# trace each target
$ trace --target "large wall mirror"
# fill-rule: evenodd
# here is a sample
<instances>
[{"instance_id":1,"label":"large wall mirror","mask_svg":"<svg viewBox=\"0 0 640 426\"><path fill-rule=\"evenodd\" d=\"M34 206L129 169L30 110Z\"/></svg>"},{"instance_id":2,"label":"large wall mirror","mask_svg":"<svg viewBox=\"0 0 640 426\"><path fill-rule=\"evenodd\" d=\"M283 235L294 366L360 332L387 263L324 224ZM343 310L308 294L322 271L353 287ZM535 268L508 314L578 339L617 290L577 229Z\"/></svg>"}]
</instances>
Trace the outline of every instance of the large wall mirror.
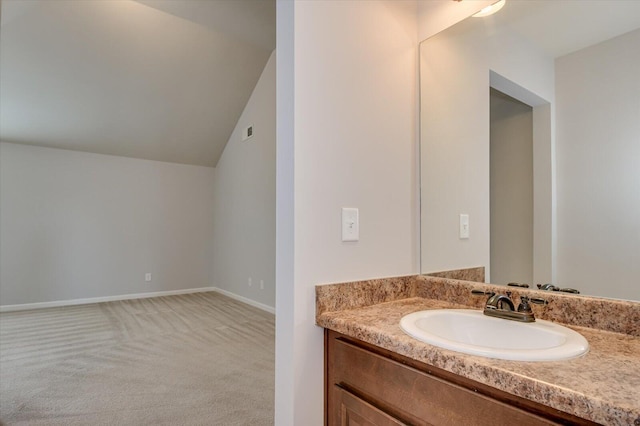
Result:
<instances>
[{"instance_id":1,"label":"large wall mirror","mask_svg":"<svg viewBox=\"0 0 640 426\"><path fill-rule=\"evenodd\" d=\"M509 0L499 13L483 18L471 17L420 43L421 235L421 267L422 273L485 266L485 280L495 284L518 283L551 283L564 288L574 288L587 295L640 301L640 1L562 1ZM464 222L468 218L467 238Z\"/></svg>"}]
</instances>

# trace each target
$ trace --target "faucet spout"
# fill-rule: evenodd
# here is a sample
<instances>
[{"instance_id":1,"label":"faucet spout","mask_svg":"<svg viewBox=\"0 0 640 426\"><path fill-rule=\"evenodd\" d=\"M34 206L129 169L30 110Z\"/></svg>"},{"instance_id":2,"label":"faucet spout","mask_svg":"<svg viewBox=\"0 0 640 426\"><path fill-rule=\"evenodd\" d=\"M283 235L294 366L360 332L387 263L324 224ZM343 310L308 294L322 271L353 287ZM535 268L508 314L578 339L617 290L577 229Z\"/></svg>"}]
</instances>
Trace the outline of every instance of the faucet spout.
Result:
<instances>
[{"instance_id":1,"label":"faucet spout","mask_svg":"<svg viewBox=\"0 0 640 426\"><path fill-rule=\"evenodd\" d=\"M497 294L490 297L489 298L484 309L484 314L489 316L522 322L535 322L534 314L529 305L529 300L527 297L523 296L517 311L516 310L513 302L510 298L510 294L508 291L508 295L503 295Z\"/></svg>"},{"instance_id":2,"label":"faucet spout","mask_svg":"<svg viewBox=\"0 0 640 426\"><path fill-rule=\"evenodd\" d=\"M513 311L515 310L515 306L510 297L506 295L497 294L492 296L488 299L486 304L486 308L494 309L498 309L505 310L504 305L507 305L508 310Z\"/></svg>"}]
</instances>

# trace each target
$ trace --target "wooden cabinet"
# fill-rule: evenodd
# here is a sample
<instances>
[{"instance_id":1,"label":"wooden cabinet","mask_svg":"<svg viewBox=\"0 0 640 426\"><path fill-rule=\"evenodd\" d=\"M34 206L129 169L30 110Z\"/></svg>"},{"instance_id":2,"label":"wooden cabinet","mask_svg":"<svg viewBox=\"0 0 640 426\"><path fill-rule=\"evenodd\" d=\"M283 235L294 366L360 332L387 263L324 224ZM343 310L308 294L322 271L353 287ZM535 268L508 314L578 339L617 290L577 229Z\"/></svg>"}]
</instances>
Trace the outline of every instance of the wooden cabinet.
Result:
<instances>
[{"instance_id":1,"label":"wooden cabinet","mask_svg":"<svg viewBox=\"0 0 640 426\"><path fill-rule=\"evenodd\" d=\"M325 330L325 425L374 425L378 426L395 425L482 425L493 426L506 425L529 426L566 424L589 425L593 423L470 380L332 331Z\"/></svg>"},{"instance_id":2,"label":"wooden cabinet","mask_svg":"<svg viewBox=\"0 0 640 426\"><path fill-rule=\"evenodd\" d=\"M338 424L346 426L395 426L405 424L381 410L343 389L338 385L334 385L336 394L340 419Z\"/></svg>"}]
</instances>

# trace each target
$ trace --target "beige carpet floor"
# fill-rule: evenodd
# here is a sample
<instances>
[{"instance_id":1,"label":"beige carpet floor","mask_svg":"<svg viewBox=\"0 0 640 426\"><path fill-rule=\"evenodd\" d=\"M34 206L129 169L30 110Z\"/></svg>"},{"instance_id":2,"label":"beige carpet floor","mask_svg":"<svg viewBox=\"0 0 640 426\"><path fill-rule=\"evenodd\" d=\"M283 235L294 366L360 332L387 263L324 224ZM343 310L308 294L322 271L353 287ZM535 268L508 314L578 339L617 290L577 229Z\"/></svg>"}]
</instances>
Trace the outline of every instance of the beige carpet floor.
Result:
<instances>
[{"instance_id":1,"label":"beige carpet floor","mask_svg":"<svg viewBox=\"0 0 640 426\"><path fill-rule=\"evenodd\" d=\"M0 424L9 425L272 425L274 409L274 347L275 323L273 315L213 292L122 301L0 314Z\"/></svg>"}]
</instances>

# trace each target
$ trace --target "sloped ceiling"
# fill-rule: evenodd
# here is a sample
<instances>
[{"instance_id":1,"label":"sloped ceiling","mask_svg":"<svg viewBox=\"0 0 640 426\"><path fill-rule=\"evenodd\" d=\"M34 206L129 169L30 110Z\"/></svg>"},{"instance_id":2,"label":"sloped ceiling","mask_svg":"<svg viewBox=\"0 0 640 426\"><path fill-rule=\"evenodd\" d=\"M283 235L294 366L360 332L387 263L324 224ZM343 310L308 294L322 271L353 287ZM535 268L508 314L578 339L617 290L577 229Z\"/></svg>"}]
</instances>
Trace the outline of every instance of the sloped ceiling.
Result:
<instances>
[{"instance_id":1,"label":"sloped ceiling","mask_svg":"<svg viewBox=\"0 0 640 426\"><path fill-rule=\"evenodd\" d=\"M215 166L275 45L275 0L112 0L90 1L64 0L2 0L2 23L0 37L0 137L2 141L205 166Z\"/></svg>"}]
</instances>

